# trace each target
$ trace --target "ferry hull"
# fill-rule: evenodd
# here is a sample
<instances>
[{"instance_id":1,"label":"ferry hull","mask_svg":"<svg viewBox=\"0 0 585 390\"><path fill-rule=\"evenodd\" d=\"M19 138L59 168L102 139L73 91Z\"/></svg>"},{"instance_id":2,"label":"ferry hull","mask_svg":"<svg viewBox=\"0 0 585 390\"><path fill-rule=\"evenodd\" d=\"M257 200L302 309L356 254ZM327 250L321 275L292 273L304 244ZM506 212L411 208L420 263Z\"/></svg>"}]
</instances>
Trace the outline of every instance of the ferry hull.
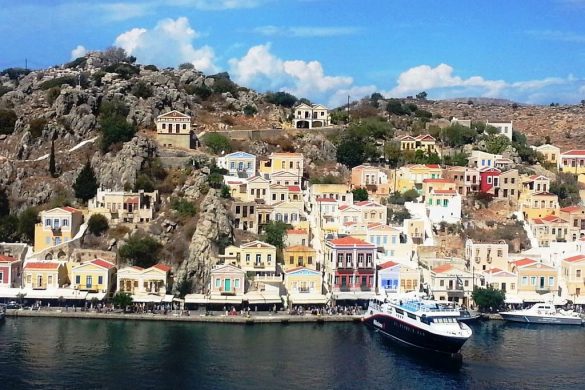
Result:
<instances>
[{"instance_id":1,"label":"ferry hull","mask_svg":"<svg viewBox=\"0 0 585 390\"><path fill-rule=\"evenodd\" d=\"M450 354L458 353L469 337L441 336L413 326L396 318L383 314L375 314L364 319L365 324L376 329L386 336L394 339L413 347L436 352Z\"/></svg>"},{"instance_id":2,"label":"ferry hull","mask_svg":"<svg viewBox=\"0 0 585 390\"><path fill-rule=\"evenodd\" d=\"M549 316L544 316L524 315L520 314L508 313L502 312L504 313L499 313L504 320L512 322L525 323L543 324L566 325L583 325L583 320L577 317L573 318L569 317L562 318Z\"/></svg>"}]
</instances>

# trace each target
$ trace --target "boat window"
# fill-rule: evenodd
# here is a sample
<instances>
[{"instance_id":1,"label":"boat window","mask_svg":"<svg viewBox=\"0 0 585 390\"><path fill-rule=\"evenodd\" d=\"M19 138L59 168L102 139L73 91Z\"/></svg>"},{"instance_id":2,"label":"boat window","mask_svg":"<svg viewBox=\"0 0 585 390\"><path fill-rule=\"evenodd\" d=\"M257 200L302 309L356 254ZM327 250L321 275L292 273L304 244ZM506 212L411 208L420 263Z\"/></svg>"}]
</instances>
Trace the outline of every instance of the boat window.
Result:
<instances>
[{"instance_id":1,"label":"boat window","mask_svg":"<svg viewBox=\"0 0 585 390\"><path fill-rule=\"evenodd\" d=\"M416 319L416 315L415 315L411 313L407 313L407 315L409 318L417 320Z\"/></svg>"}]
</instances>

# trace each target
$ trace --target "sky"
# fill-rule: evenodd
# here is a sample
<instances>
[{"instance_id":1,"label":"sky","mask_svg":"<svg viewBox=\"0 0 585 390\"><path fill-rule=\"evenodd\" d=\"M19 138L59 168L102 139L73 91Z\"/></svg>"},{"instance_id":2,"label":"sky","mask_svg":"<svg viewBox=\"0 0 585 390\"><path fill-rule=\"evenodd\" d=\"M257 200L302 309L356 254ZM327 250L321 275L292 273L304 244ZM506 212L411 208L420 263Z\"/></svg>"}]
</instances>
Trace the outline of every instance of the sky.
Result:
<instances>
[{"instance_id":1,"label":"sky","mask_svg":"<svg viewBox=\"0 0 585 390\"><path fill-rule=\"evenodd\" d=\"M238 84L262 91L286 91L332 107L343 104L349 95L353 101L377 91L387 97L403 97L425 91L431 99L466 97L504 98L528 104L577 103L585 98L585 0L484 0L215 0L79 0L0 0L0 69L28 64L33 69L62 64L87 52L114 46L123 47L141 63L165 67L190 62L198 69L209 74L227 71Z\"/></svg>"}]
</instances>

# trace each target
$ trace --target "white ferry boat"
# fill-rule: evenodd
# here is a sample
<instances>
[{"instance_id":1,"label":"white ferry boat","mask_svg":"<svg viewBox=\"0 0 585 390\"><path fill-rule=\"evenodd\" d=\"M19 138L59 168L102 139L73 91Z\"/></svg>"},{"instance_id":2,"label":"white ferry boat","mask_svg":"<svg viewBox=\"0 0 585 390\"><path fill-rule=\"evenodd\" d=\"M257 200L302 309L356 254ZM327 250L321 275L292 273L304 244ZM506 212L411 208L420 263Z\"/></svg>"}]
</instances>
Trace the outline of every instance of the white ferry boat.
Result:
<instances>
[{"instance_id":1,"label":"white ferry boat","mask_svg":"<svg viewBox=\"0 0 585 390\"><path fill-rule=\"evenodd\" d=\"M505 321L526 323L545 324L572 325L583 325L584 321L583 317L578 313L571 311L557 310L553 304L547 303L538 303L527 309L516 310L499 313Z\"/></svg>"},{"instance_id":2,"label":"white ferry boat","mask_svg":"<svg viewBox=\"0 0 585 390\"><path fill-rule=\"evenodd\" d=\"M391 300L382 298L371 300L363 321L385 335L408 345L423 349L442 353L453 354L457 353L472 334L470 327L458 321L460 314L459 310L416 298Z\"/></svg>"}]
</instances>

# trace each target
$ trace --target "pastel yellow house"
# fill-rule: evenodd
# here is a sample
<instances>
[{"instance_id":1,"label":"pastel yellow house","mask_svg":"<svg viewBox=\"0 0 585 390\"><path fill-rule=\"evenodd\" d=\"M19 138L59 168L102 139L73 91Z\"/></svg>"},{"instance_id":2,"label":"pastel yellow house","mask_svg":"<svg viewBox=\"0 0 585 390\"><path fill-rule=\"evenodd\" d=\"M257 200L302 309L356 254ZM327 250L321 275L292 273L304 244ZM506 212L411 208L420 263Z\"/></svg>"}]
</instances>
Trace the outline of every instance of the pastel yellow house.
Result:
<instances>
[{"instance_id":1,"label":"pastel yellow house","mask_svg":"<svg viewBox=\"0 0 585 390\"><path fill-rule=\"evenodd\" d=\"M155 121L157 132L157 141L166 147L177 147L187 149L193 148L191 116L174 110L158 116Z\"/></svg>"},{"instance_id":2,"label":"pastel yellow house","mask_svg":"<svg viewBox=\"0 0 585 390\"><path fill-rule=\"evenodd\" d=\"M398 169L395 178L396 186L395 184L396 191L403 192L413 189L415 189L420 193L422 193L423 179L437 179L442 178L443 171L439 164L415 164L413 165L407 165Z\"/></svg>"},{"instance_id":3,"label":"pastel yellow house","mask_svg":"<svg viewBox=\"0 0 585 390\"><path fill-rule=\"evenodd\" d=\"M30 289L56 289L66 284L67 284L67 272L65 267L59 262L29 262L25 264L23 271L23 287Z\"/></svg>"},{"instance_id":4,"label":"pastel yellow house","mask_svg":"<svg viewBox=\"0 0 585 390\"><path fill-rule=\"evenodd\" d=\"M403 136L400 140L401 151L416 151L420 150L428 154L436 153L439 154L439 151L436 145L436 139L429 134L421 135L415 137L407 135L408 136Z\"/></svg>"},{"instance_id":5,"label":"pastel yellow house","mask_svg":"<svg viewBox=\"0 0 585 390\"><path fill-rule=\"evenodd\" d=\"M549 144L546 144L535 147L533 147L537 153L541 153L545 161L554 166L558 168L560 165L561 160L560 156L561 156L560 148L556 146Z\"/></svg>"},{"instance_id":6,"label":"pastel yellow house","mask_svg":"<svg viewBox=\"0 0 585 390\"><path fill-rule=\"evenodd\" d=\"M513 272L518 273L518 295L533 296L537 294L556 293L558 289L558 272L556 268L536 261L528 258L514 261L510 263Z\"/></svg>"},{"instance_id":7,"label":"pastel yellow house","mask_svg":"<svg viewBox=\"0 0 585 390\"><path fill-rule=\"evenodd\" d=\"M113 286L115 281L114 275L115 271L115 265L102 259L96 259L74 266L71 272L71 279L73 288L82 291L103 293L107 294L111 292Z\"/></svg>"},{"instance_id":8,"label":"pastel yellow house","mask_svg":"<svg viewBox=\"0 0 585 390\"><path fill-rule=\"evenodd\" d=\"M577 174L585 173L585 150L570 150L561 154L561 160L560 167L563 172Z\"/></svg>"},{"instance_id":9,"label":"pastel yellow house","mask_svg":"<svg viewBox=\"0 0 585 390\"><path fill-rule=\"evenodd\" d=\"M514 273L497 268L492 268L487 270L482 273L483 277L483 285L490 286L496 289L498 289L510 294L517 294L517 286L518 276Z\"/></svg>"},{"instance_id":10,"label":"pastel yellow house","mask_svg":"<svg viewBox=\"0 0 585 390\"><path fill-rule=\"evenodd\" d=\"M136 297L143 295L151 295L164 296L167 291L167 287L170 281L170 275L171 267L167 265L159 263L145 269L137 266L130 266L122 268L116 274L117 284L117 291L132 294L137 302L141 300Z\"/></svg>"},{"instance_id":11,"label":"pastel yellow house","mask_svg":"<svg viewBox=\"0 0 585 390\"><path fill-rule=\"evenodd\" d=\"M327 300L325 296L322 293L322 276L321 272L305 267L295 267L284 272L284 286L288 294L288 300L292 305L307 304L325 304Z\"/></svg>"},{"instance_id":12,"label":"pastel yellow house","mask_svg":"<svg viewBox=\"0 0 585 390\"><path fill-rule=\"evenodd\" d=\"M542 192L528 195L521 203L521 209L525 220L527 219L542 218L549 215L559 215L560 208L557 195L547 192Z\"/></svg>"},{"instance_id":13,"label":"pastel yellow house","mask_svg":"<svg viewBox=\"0 0 585 390\"><path fill-rule=\"evenodd\" d=\"M307 246L301 245L294 246L290 246L283 249L283 254L284 264L283 266L285 271L299 267L304 267L309 268L315 270L320 270L320 265L317 260L317 255L315 249Z\"/></svg>"},{"instance_id":14,"label":"pastel yellow house","mask_svg":"<svg viewBox=\"0 0 585 390\"><path fill-rule=\"evenodd\" d=\"M304 169L304 158L302 153L272 153L269 157L269 161L261 161L259 170L261 175L266 179L270 179L273 174L283 171L291 173L300 180L302 178Z\"/></svg>"},{"instance_id":15,"label":"pastel yellow house","mask_svg":"<svg viewBox=\"0 0 585 390\"><path fill-rule=\"evenodd\" d=\"M273 277L276 272L276 247L267 243L260 241L252 241L239 246L231 245L225 248L225 253L219 257L223 258L226 264L231 264L240 268L246 272L250 272L254 273L255 277Z\"/></svg>"},{"instance_id":16,"label":"pastel yellow house","mask_svg":"<svg viewBox=\"0 0 585 390\"><path fill-rule=\"evenodd\" d=\"M348 205L353 204L353 194L350 188L347 184L312 184L309 189L310 193L310 201L313 207L317 207L317 199L325 198L326 199L332 199L340 205Z\"/></svg>"},{"instance_id":17,"label":"pastel yellow house","mask_svg":"<svg viewBox=\"0 0 585 390\"><path fill-rule=\"evenodd\" d=\"M568 296L575 298L580 297L582 294L585 295L585 255L577 255L563 259L561 263L561 274L565 280Z\"/></svg>"},{"instance_id":18,"label":"pastel yellow house","mask_svg":"<svg viewBox=\"0 0 585 390\"><path fill-rule=\"evenodd\" d=\"M50 247L62 244L74 238L79 231L83 221L83 215L80 210L70 207L61 207L41 212L40 215L41 222L35 225L35 230L34 251L38 252Z\"/></svg>"},{"instance_id":19,"label":"pastel yellow house","mask_svg":"<svg viewBox=\"0 0 585 390\"><path fill-rule=\"evenodd\" d=\"M542 218L536 218L530 221L530 226L534 236L538 241L540 247L550 247L551 242L563 242L568 241L569 235L569 225L567 221L557 216L549 215Z\"/></svg>"}]
</instances>

